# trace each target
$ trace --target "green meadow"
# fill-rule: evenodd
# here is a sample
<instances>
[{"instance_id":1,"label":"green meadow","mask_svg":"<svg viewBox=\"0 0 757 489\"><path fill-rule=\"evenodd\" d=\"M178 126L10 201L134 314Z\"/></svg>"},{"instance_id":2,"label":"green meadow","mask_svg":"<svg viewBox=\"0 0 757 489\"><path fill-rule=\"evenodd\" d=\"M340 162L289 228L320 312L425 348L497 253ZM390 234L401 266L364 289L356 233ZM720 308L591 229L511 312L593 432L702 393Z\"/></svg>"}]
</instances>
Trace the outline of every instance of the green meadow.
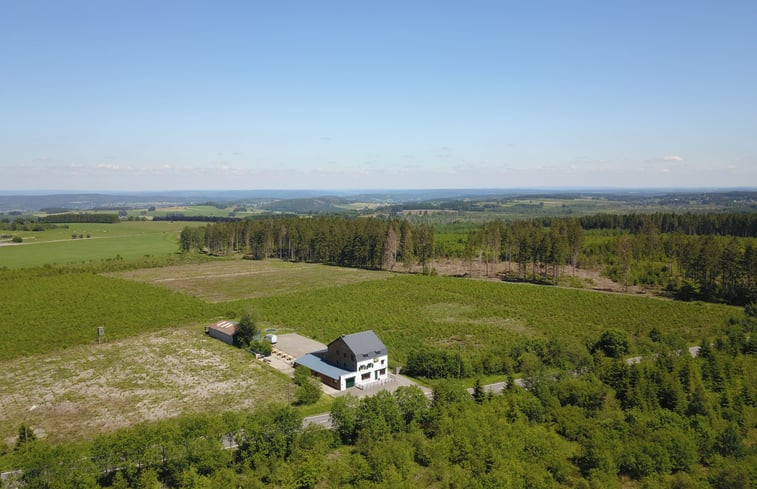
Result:
<instances>
[{"instance_id":1,"label":"green meadow","mask_svg":"<svg viewBox=\"0 0 757 489\"><path fill-rule=\"evenodd\" d=\"M221 308L191 297L161 287L87 273L59 273L48 271L0 272L3 285L0 289L0 360L55 350L81 344L97 342L97 326L104 326L107 339L117 339L174 326L208 321L223 314Z\"/></svg>"},{"instance_id":2,"label":"green meadow","mask_svg":"<svg viewBox=\"0 0 757 489\"><path fill-rule=\"evenodd\" d=\"M125 221L112 224L78 223L43 231L9 231L8 234L19 235L24 241L19 244L10 244L8 240L0 242L0 268L14 269L48 265L64 265L119 258L130 259L151 256L161 256L176 253L178 249L178 235L183 227L194 223L178 222Z\"/></svg>"}]
</instances>

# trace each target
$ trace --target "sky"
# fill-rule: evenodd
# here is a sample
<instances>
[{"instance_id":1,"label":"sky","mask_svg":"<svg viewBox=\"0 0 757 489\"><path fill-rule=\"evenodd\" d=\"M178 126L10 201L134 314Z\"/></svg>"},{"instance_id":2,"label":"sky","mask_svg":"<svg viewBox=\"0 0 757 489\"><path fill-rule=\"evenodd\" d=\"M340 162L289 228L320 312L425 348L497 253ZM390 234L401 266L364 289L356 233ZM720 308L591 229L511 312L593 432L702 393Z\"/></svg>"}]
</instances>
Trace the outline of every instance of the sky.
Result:
<instances>
[{"instance_id":1,"label":"sky","mask_svg":"<svg viewBox=\"0 0 757 489\"><path fill-rule=\"evenodd\" d=\"M474 1L266 1L75 1L0 0L0 190L142 190L601 187L757 187L757 1L708 1Z\"/></svg>"}]
</instances>

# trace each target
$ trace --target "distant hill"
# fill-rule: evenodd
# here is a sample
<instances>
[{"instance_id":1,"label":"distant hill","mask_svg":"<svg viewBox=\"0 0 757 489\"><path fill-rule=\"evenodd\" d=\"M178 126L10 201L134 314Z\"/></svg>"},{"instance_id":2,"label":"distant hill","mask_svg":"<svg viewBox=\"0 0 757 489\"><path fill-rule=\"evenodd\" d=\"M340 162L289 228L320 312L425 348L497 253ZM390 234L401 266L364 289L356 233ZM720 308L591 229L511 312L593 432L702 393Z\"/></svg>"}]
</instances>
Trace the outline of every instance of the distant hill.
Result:
<instances>
[{"instance_id":1,"label":"distant hill","mask_svg":"<svg viewBox=\"0 0 757 489\"><path fill-rule=\"evenodd\" d=\"M297 213L344 213L351 211L343 206L355 202L354 200L331 196L322 196L324 197L280 200L258 206L258 208L276 212Z\"/></svg>"},{"instance_id":2,"label":"distant hill","mask_svg":"<svg viewBox=\"0 0 757 489\"><path fill-rule=\"evenodd\" d=\"M220 206L238 204L273 212L298 213L340 213L353 212L348 208L348 204L359 203L380 204L405 208L465 208L459 202L502 201L506 199L546 199L550 198L569 199L588 197L627 202L652 201L658 204L685 206L689 203L704 204L729 207L737 203L751 205L757 201L757 188L736 189L490 189L456 189L316 190L251 190L185 191L100 193L69 193L63 192L47 194L35 191L14 195L6 191L0 192L0 213L19 212L35 212L48 210L87 211L98 209L116 210L120 209L200 205L209 202Z\"/></svg>"}]
</instances>

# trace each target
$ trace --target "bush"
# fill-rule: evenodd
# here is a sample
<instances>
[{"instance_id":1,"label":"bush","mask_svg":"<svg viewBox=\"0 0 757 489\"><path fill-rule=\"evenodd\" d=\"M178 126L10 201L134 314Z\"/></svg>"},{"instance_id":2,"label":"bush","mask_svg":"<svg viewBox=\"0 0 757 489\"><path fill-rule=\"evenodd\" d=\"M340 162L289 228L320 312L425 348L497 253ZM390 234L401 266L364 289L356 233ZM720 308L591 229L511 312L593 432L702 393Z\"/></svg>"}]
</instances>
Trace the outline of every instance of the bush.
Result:
<instances>
[{"instance_id":1,"label":"bush","mask_svg":"<svg viewBox=\"0 0 757 489\"><path fill-rule=\"evenodd\" d=\"M629 351L629 339L626 332L616 329L610 329L604 331L597 342L594 346L594 351L602 351L607 357L618 358Z\"/></svg>"},{"instance_id":2,"label":"bush","mask_svg":"<svg viewBox=\"0 0 757 489\"><path fill-rule=\"evenodd\" d=\"M20 243L23 242L23 238L21 236L15 235L17 236L13 236L12 241L12 242L16 243Z\"/></svg>"},{"instance_id":3,"label":"bush","mask_svg":"<svg viewBox=\"0 0 757 489\"><path fill-rule=\"evenodd\" d=\"M252 346L255 337L258 333L258 329L256 323L256 319L254 315L248 313L248 314L243 315L239 322L238 330L234 337L234 341L238 346L243 347Z\"/></svg>"},{"instance_id":4,"label":"bush","mask_svg":"<svg viewBox=\"0 0 757 489\"><path fill-rule=\"evenodd\" d=\"M313 377L308 368L301 366L296 367L294 377L294 381L298 386L295 396L297 404L307 405L316 403L320 398L322 393L320 383L320 381Z\"/></svg>"},{"instance_id":5,"label":"bush","mask_svg":"<svg viewBox=\"0 0 757 489\"><path fill-rule=\"evenodd\" d=\"M250 350L258 354L265 356L270 356L272 352L272 345L268 341L262 340L256 340L250 343Z\"/></svg>"}]
</instances>

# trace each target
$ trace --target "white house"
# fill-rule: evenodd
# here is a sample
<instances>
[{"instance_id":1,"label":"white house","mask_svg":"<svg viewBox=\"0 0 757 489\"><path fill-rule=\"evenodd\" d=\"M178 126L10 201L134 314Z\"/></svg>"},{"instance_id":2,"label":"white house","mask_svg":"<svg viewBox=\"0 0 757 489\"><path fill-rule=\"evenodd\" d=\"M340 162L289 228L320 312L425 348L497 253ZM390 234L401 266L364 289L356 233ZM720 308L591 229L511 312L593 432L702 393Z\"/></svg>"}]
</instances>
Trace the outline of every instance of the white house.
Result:
<instances>
[{"instance_id":1,"label":"white house","mask_svg":"<svg viewBox=\"0 0 757 489\"><path fill-rule=\"evenodd\" d=\"M295 364L307 367L325 383L338 390L344 390L355 386L360 388L384 381L388 379L388 353L386 347L372 330L341 336L327 345L327 349L310 353L296 360Z\"/></svg>"}]
</instances>

